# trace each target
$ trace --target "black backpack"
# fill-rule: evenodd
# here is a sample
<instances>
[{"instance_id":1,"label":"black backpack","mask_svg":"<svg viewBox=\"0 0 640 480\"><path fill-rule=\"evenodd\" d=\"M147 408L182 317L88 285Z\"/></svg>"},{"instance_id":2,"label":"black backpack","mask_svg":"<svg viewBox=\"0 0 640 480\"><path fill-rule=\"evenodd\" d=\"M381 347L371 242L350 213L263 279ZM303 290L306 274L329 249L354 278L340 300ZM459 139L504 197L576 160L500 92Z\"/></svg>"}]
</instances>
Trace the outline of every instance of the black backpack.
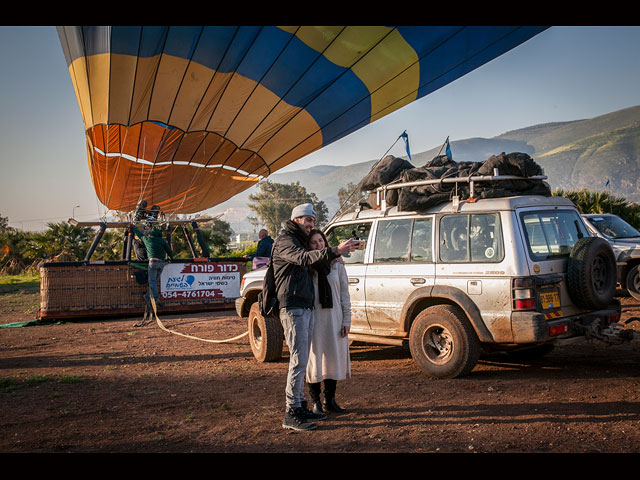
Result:
<instances>
[{"instance_id":1,"label":"black backpack","mask_svg":"<svg viewBox=\"0 0 640 480\"><path fill-rule=\"evenodd\" d=\"M279 318L279 303L277 297L277 290L275 282L273 263L273 257L272 255L275 248L274 244L267 269L267 271L263 280L263 285L262 290L258 295L258 303L260 312L263 317Z\"/></svg>"}]
</instances>

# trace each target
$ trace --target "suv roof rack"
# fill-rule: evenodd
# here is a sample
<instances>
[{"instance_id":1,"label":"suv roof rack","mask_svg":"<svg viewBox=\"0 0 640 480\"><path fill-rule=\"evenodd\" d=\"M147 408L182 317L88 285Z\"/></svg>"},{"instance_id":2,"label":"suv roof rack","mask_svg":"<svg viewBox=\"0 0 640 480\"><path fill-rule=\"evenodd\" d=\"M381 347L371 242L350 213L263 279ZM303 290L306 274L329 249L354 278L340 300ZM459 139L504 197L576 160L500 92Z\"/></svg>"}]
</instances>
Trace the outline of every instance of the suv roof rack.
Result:
<instances>
[{"instance_id":1,"label":"suv roof rack","mask_svg":"<svg viewBox=\"0 0 640 480\"><path fill-rule=\"evenodd\" d=\"M386 194L387 190L398 189L409 187L438 184L447 183L468 183L470 186L469 199L475 198L474 193L475 183L482 182L516 180L544 180L548 179L543 170L541 175L525 177L510 175L500 175L496 167L493 175L481 175L461 177L453 177L397 183L392 183L378 187L375 190L377 204L384 211L386 208ZM457 195L452 198L455 207L460 200Z\"/></svg>"}]
</instances>

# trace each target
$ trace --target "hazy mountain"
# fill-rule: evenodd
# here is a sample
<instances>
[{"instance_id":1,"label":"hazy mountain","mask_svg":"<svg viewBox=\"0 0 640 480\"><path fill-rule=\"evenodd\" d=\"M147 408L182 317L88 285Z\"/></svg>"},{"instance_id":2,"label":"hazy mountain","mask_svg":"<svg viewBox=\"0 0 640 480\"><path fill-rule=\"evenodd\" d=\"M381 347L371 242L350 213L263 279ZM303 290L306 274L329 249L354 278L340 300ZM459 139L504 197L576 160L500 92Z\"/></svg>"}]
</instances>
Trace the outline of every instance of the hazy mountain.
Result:
<instances>
[{"instance_id":1,"label":"hazy mountain","mask_svg":"<svg viewBox=\"0 0 640 480\"><path fill-rule=\"evenodd\" d=\"M552 188L606 190L633 201L640 201L640 106L636 106L590 119L542 124L507 132L493 138L471 138L450 142L454 161L482 161L498 153L523 152L529 154L543 167ZM351 182L356 184L367 174L378 159L367 161L343 167L323 165L287 173L274 173L268 180L279 183L298 181L310 192L314 193L327 204L331 216L338 207L337 191ZM258 188L254 187L211 210L214 214L226 213L224 217L236 232L253 231L252 227L245 217L252 212L247 208L248 196ZM440 153L441 145L427 151L412 153L412 163L416 166L422 166Z\"/></svg>"}]
</instances>

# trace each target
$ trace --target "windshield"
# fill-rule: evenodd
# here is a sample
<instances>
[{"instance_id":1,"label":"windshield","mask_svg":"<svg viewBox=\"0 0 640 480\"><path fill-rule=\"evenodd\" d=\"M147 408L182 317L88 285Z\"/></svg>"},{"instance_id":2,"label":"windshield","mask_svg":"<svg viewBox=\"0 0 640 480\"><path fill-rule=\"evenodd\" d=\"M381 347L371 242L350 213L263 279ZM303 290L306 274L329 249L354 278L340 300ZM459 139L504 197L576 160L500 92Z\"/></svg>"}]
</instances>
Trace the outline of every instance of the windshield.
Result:
<instances>
[{"instance_id":1,"label":"windshield","mask_svg":"<svg viewBox=\"0 0 640 480\"><path fill-rule=\"evenodd\" d=\"M581 238L589 236L577 212L570 210L554 210L552 211L529 211L521 213L521 221L528 241L529 253L532 260L537 261L553 258L568 257L574 245Z\"/></svg>"},{"instance_id":2,"label":"windshield","mask_svg":"<svg viewBox=\"0 0 640 480\"><path fill-rule=\"evenodd\" d=\"M619 239L636 237L640 237L640 232L639 232L625 221L619 217L614 215L605 215L599 216L587 217L587 220L602 234L608 238L615 239Z\"/></svg>"}]
</instances>

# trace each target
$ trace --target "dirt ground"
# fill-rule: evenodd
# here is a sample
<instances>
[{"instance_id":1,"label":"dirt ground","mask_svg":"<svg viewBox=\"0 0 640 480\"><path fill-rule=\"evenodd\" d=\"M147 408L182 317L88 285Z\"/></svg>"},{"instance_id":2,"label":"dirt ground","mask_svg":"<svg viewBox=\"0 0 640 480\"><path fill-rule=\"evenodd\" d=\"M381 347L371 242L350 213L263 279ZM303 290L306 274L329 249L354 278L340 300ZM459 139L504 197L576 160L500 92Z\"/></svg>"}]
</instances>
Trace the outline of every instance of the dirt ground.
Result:
<instances>
[{"instance_id":1,"label":"dirt ground","mask_svg":"<svg viewBox=\"0 0 640 480\"><path fill-rule=\"evenodd\" d=\"M202 342L167 332L154 323L144 327L133 327L138 318L86 319L63 323L0 329L0 452L164 452L171 453L206 452L443 453L640 453L640 350L629 345L607 346L601 343L582 342L554 350L542 360L515 363L500 355L483 358L468 377L450 380L432 380L419 371L406 348L359 344L351 347L352 378L338 384L338 400L349 412L330 416L314 432L294 432L282 428L287 357L276 363L258 363L252 356L247 337L228 343ZM166 329L206 339L226 339L246 332L246 323L230 310L206 313L160 316ZM34 314L15 306L34 301L35 293L13 300L6 297L0 305L0 324L34 319ZM623 323L640 331L640 303L623 296Z\"/></svg>"}]
</instances>

